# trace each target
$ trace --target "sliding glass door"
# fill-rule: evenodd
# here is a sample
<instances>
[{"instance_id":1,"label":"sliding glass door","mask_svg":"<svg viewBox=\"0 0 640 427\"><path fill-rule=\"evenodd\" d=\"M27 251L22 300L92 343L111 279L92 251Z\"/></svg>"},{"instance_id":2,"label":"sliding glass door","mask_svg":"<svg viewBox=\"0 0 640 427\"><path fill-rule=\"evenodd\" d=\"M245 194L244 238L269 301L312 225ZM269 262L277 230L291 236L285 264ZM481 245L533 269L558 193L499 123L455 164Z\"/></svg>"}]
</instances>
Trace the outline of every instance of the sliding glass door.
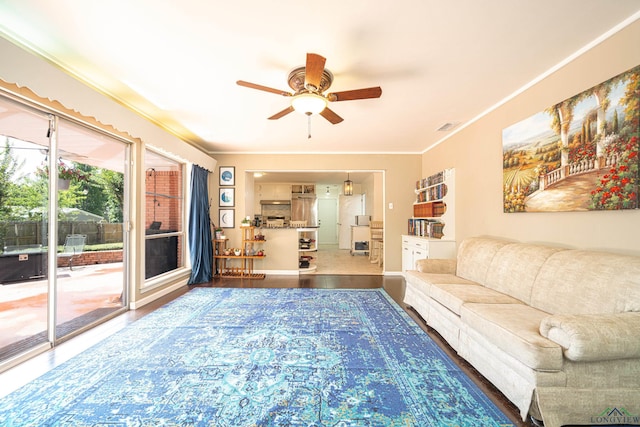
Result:
<instances>
[{"instance_id":1,"label":"sliding glass door","mask_svg":"<svg viewBox=\"0 0 640 427\"><path fill-rule=\"evenodd\" d=\"M127 301L126 288L126 249L127 193L129 147L127 143L93 128L76 123L8 99L0 98L0 371L14 362L51 346L125 309Z\"/></svg>"},{"instance_id":2,"label":"sliding glass door","mask_svg":"<svg viewBox=\"0 0 640 427\"><path fill-rule=\"evenodd\" d=\"M127 145L110 137L61 119L57 123L57 185L58 204L57 225L57 274L55 298L56 336L57 340L75 333L120 310L124 302L124 268L122 259L124 243L124 183Z\"/></svg>"},{"instance_id":3,"label":"sliding glass door","mask_svg":"<svg viewBox=\"0 0 640 427\"><path fill-rule=\"evenodd\" d=\"M49 150L49 118L46 114L0 99L0 291L0 361L10 359L39 346L48 346L48 326L47 319L49 295L48 288L47 212L49 189L48 180L39 177L42 173L41 165L46 161Z\"/></svg>"}]
</instances>

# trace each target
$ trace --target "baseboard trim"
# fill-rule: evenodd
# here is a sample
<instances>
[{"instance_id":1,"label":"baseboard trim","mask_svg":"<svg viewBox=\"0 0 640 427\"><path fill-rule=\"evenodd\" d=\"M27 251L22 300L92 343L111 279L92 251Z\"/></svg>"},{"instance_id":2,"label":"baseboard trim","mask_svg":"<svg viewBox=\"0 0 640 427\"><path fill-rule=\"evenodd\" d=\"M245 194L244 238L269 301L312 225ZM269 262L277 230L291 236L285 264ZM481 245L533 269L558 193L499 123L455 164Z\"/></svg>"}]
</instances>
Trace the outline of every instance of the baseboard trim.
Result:
<instances>
[{"instance_id":1,"label":"baseboard trim","mask_svg":"<svg viewBox=\"0 0 640 427\"><path fill-rule=\"evenodd\" d=\"M160 298L170 293L183 287L187 286L187 279L177 282L160 290L138 300L130 303L129 306L130 310L135 310Z\"/></svg>"}]
</instances>

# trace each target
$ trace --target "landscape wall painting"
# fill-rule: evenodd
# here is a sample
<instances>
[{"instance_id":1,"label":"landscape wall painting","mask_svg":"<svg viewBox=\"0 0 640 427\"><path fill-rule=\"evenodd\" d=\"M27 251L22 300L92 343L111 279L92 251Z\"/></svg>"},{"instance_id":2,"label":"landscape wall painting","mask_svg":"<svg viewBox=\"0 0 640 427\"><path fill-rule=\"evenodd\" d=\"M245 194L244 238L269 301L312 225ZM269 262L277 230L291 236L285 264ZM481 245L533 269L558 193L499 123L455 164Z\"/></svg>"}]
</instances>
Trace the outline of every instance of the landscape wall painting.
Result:
<instances>
[{"instance_id":1,"label":"landscape wall painting","mask_svg":"<svg viewBox=\"0 0 640 427\"><path fill-rule=\"evenodd\" d=\"M575 211L638 209L640 124L640 65L572 97L565 100L503 130L503 212Z\"/></svg>"}]
</instances>

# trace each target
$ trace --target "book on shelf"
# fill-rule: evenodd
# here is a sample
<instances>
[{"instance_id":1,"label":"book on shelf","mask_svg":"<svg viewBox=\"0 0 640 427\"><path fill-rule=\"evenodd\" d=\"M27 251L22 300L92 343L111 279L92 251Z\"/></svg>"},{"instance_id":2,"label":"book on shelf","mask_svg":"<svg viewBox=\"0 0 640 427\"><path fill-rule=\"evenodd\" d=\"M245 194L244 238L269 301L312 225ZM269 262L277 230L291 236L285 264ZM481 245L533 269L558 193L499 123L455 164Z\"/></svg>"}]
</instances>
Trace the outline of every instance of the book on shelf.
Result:
<instances>
[{"instance_id":1,"label":"book on shelf","mask_svg":"<svg viewBox=\"0 0 640 427\"><path fill-rule=\"evenodd\" d=\"M443 237L443 229L445 224L441 222L431 219L412 218L408 220L408 235L423 237L436 238L438 239Z\"/></svg>"},{"instance_id":2,"label":"book on shelf","mask_svg":"<svg viewBox=\"0 0 640 427\"><path fill-rule=\"evenodd\" d=\"M445 173L443 170L426 178L416 181L416 188L417 190L438 184L443 182Z\"/></svg>"},{"instance_id":3,"label":"book on shelf","mask_svg":"<svg viewBox=\"0 0 640 427\"><path fill-rule=\"evenodd\" d=\"M423 189L417 192L417 198L416 202L420 203L421 202L425 202L433 200L437 200L441 199L445 197L447 193L447 185L442 183L435 186Z\"/></svg>"},{"instance_id":4,"label":"book on shelf","mask_svg":"<svg viewBox=\"0 0 640 427\"><path fill-rule=\"evenodd\" d=\"M446 238L451 239L455 235L454 216L455 197L451 197L455 190L454 169L446 169L416 181L415 186L416 199L413 205L413 214L412 218L408 220L408 234L416 236L439 239L444 237L444 229L445 223L450 221ZM447 216L450 211L451 215Z\"/></svg>"},{"instance_id":5,"label":"book on shelf","mask_svg":"<svg viewBox=\"0 0 640 427\"><path fill-rule=\"evenodd\" d=\"M420 204L413 204L413 217L437 217L441 216L445 213L446 209L446 204L441 201L436 201L436 202Z\"/></svg>"}]
</instances>

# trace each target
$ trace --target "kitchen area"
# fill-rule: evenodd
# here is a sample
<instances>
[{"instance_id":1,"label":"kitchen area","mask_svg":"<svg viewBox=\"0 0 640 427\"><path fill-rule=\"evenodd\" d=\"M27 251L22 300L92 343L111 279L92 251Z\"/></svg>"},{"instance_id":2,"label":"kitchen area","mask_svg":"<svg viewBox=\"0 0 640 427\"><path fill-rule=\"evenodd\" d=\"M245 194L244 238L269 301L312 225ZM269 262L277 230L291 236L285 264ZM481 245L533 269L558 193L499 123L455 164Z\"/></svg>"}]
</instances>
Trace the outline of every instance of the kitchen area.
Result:
<instances>
[{"instance_id":1,"label":"kitchen area","mask_svg":"<svg viewBox=\"0 0 640 427\"><path fill-rule=\"evenodd\" d=\"M293 267L293 260L296 258L298 274L305 274L315 272L317 267L315 261L318 248L318 202L315 192L315 185L307 184L301 184L287 185L283 184L277 186L273 195L279 197L272 199L259 198L260 210L254 216L253 225L260 228L262 233L272 236L270 248L275 249L282 261L288 261L283 267L289 269ZM273 267L274 262L265 262ZM258 186L258 190L263 191L262 186Z\"/></svg>"},{"instance_id":2,"label":"kitchen area","mask_svg":"<svg viewBox=\"0 0 640 427\"><path fill-rule=\"evenodd\" d=\"M262 226L274 228L279 227L290 226L291 222L295 224L305 223L306 226L313 227L318 227L318 198L315 192L315 185L311 184L281 184L274 186L278 189L274 192L266 193L268 185L264 184L257 187L260 192L256 193L260 207L259 212L255 214L254 221L254 226ZM278 196L280 198L272 199L264 198L263 192L270 195Z\"/></svg>"},{"instance_id":3,"label":"kitchen area","mask_svg":"<svg viewBox=\"0 0 640 427\"><path fill-rule=\"evenodd\" d=\"M268 183L256 182L254 186L253 203L253 214L251 218L251 225L263 241L260 245L266 255L261 259L254 260L253 268L257 271L269 274L382 274L382 268L378 265L370 263L368 255L368 221L371 215L365 215L366 205L364 193L355 193L346 197L342 192L342 186L329 184L278 182ZM352 241L354 237L359 240Z\"/></svg>"}]
</instances>

